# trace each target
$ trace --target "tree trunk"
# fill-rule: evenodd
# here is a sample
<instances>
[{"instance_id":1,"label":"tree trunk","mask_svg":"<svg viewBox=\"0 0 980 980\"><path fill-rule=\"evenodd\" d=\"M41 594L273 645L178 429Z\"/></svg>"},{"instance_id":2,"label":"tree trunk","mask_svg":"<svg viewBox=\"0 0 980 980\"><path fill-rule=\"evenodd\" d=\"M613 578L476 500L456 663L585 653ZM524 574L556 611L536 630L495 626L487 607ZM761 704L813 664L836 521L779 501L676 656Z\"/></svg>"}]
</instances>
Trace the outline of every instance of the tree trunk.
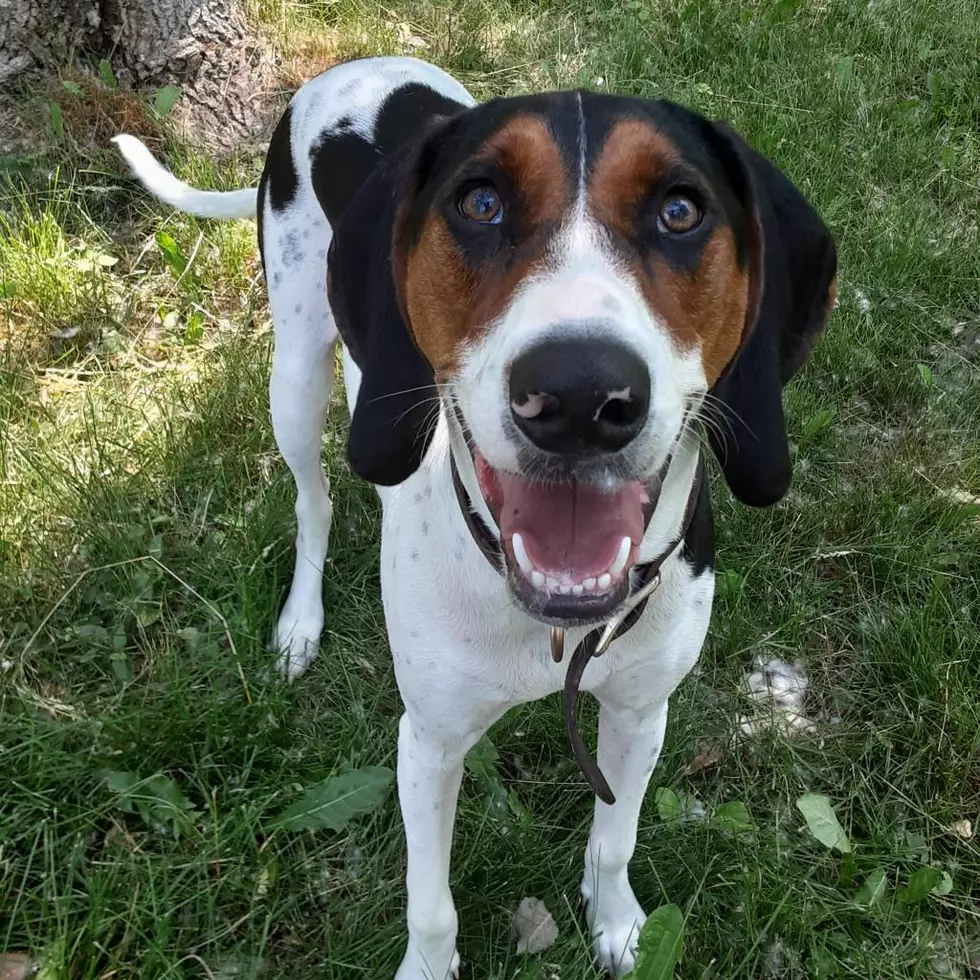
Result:
<instances>
[{"instance_id":1,"label":"tree trunk","mask_svg":"<svg viewBox=\"0 0 980 980\"><path fill-rule=\"evenodd\" d=\"M175 111L177 122L211 145L231 147L255 136L264 125L263 108L271 89L272 59L268 48L248 29L237 0L0 0L0 90L34 67L53 64L63 67L74 61L108 59L121 85L148 89L168 84L180 86L183 95Z\"/></svg>"}]
</instances>

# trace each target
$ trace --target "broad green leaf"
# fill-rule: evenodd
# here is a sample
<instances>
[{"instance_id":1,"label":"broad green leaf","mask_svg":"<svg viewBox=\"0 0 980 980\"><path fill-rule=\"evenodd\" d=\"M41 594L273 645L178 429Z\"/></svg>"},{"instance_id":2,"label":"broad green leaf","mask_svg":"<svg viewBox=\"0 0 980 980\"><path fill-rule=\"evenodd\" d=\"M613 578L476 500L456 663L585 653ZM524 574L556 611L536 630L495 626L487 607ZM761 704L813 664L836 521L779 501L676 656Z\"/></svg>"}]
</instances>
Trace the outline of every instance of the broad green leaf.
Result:
<instances>
[{"instance_id":1,"label":"broad green leaf","mask_svg":"<svg viewBox=\"0 0 980 980\"><path fill-rule=\"evenodd\" d=\"M755 825L750 817L745 803L740 801L731 801L716 808L707 824L714 829L736 833L756 830Z\"/></svg>"},{"instance_id":2,"label":"broad green leaf","mask_svg":"<svg viewBox=\"0 0 980 980\"><path fill-rule=\"evenodd\" d=\"M113 652L110 657L110 662L113 673L116 679L122 683L129 683L133 678L133 674L128 657L124 652Z\"/></svg>"},{"instance_id":3,"label":"broad green leaf","mask_svg":"<svg viewBox=\"0 0 980 980\"><path fill-rule=\"evenodd\" d=\"M647 919L639 935L637 956L634 968L629 975L630 980L668 980L674 976L674 969L681 959L683 950L684 917L680 908L672 903L656 909Z\"/></svg>"},{"instance_id":4,"label":"broad green leaf","mask_svg":"<svg viewBox=\"0 0 980 980\"><path fill-rule=\"evenodd\" d=\"M499 778L496 767L499 759L499 755L489 736L485 734L469 752L466 756L464 762L465 768L476 777L491 781Z\"/></svg>"},{"instance_id":5,"label":"broad green leaf","mask_svg":"<svg viewBox=\"0 0 980 980\"><path fill-rule=\"evenodd\" d=\"M940 869L932 867L922 867L910 875L907 886L899 889L898 894L899 900L907 904L911 904L919 902L926 898L934 889L942 885L944 880L943 873Z\"/></svg>"},{"instance_id":6,"label":"broad green leaf","mask_svg":"<svg viewBox=\"0 0 980 980\"><path fill-rule=\"evenodd\" d=\"M935 381L934 375L930 367L923 363L917 363L917 370L924 385L928 388L934 387Z\"/></svg>"},{"instance_id":7,"label":"broad green leaf","mask_svg":"<svg viewBox=\"0 0 980 980\"><path fill-rule=\"evenodd\" d=\"M199 310L194 310L188 316L185 334L185 340L189 343L197 343L201 340L204 330L204 316Z\"/></svg>"},{"instance_id":8,"label":"broad green leaf","mask_svg":"<svg viewBox=\"0 0 980 980\"><path fill-rule=\"evenodd\" d=\"M110 62L106 59L101 59L99 63L99 72L104 84L109 88L114 90L117 86L117 82Z\"/></svg>"},{"instance_id":9,"label":"broad green leaf","mask_svg":"<svg viewBox=\"0 0 980 980\"><path fill-rule=\"evenodd\" d=\"M77 96L83 96L84 93L82 88L75 82L68 80L62 80L62 87L71 94Z\"/></svg>"},{"instance_id":10,"label":"broad green leaf","mask_svg":"<svg viewBox=\"0 0 980 980\"><path fill-rule=\"evenodd\" d=\"M932 888L931 893L938 896L944 896L950 893L953 888L953 882L952 878L948 872L942 870L942 878L940 882Z\"/></svg>"},{"instance_id":11,"label":"broad green leaf","mask_svg":"<svg viewBox=\"0 0 980 980\"><path fill-rule=\"evenodd\" d=\"M173 238L167 233L163 231L157 231L155 239L167 265L173 274L179 278L185 271L187 267L187 259L180 250Z\"/></svg>"},{"instance_id":12,"label":"broad green leaf","mask_svg":"<svg viewBox=\"0 0 980 980\"><path fill-rule=\"evenodd\" d=\"M166 116L174 106L181 96L181 90L178 86L168 85L159 89L156 93L154 98L153 107L156 113L160 116Z\"/></svg>"},{"instance_id":13,"label":"broad green leaf","mask_svg":"<svg viewBox=\"0 0 980 980\"><path fill-rule=\"evenodd\" d=\"M694 795L682 791L677 792L665 787L660 787L655 794L655 799L659 814L664 823L692 822L703 821L706 817L705 807Z\"/></svg>"},{"instance_id":14,"label":"broad green leaf","mask_svg":"<svg viewBox=\"0 0 980 980\"><path fill-rule=\"evenodd\" d=\"M829 426L834 416L834 410L827 408L817 412L806 420L803 430L803 436L805 440L810 440L821 431Z\"/></svg>"},{"instance_id":15,"label":"broad green leaf","mask_svg":"<svg viewBox=\"0 0 980 980\"><path fill-rule=\"evenodd\" d=\"M162 773L144 779L131 772L107 770L101 774L109 789L117 795L117 804L124 812L139 813L146 824L161 823L170 824L175 834L190 826L190 816L194 811L192 804L172 780Z\"/></svg>"},{"instance_id":16,"label":"broad green leaf","mask_svg":"<svg viewBox=\"0 0 980 980\"><path fill-rule=\"evenodd\" d=\"M840 824L829 799L824 794L806 793L796 801L796 805L803 816L810 832L818 841L826 846L845 854L851 852L851 845L847 835Z\"/></svg>"},{"instance_id":17,"label":"broad green leaf","mask_svg":"<svg viewBox=\"0 0 980 980\"><path fill-rule=\"evenodd\" d=\"M838 85L843 88L848 87L854 76L854 56L840 55L834 59L834 69L835 79Z\"/></svg>"},{"instance_id":18,"label":"broad green leaf","mask_svg":"<svg viewBox=\"0 0 980 980\"><path fill-rule=\"evenodd\" d=\"M884 869L879 866L870 873L862 886L855 895L855 902L862 907L871 908L882 898L887 888L887 878Z\"/></svg>"},{"instance_id":19,"label":"broad green leaf","mask_svg":"<svg viewBox=\"0 0 980 980\"><path fill-rule=\"evenodd\" d=\"M682 813L681 803L679 797L671 788L661 787L655 791L655 801L661 820L665 823L672 823L680 820Z\"/></svg>"},{"instance_id":20,"label":"broad green leaf","mask_svg":"<svg viewBox=\"0 0 980 980\"><path fill-rule=\"evenodd\" d=\"M811 973L814 978L832 977L837 971L837 961L832 952L824 945L816 939L811 939L810 954L811 964Z\"/></svg>"},{"instance_id":21,"label":"broad green leaf","mask_svg":"<svg viewBox=\"0 0 980 980\"><path fill-rule=\"evenodd\" d=\"M107 630L102 626L95 624L87 624L77 627L77 633L81 638L94 645L108 645L109 641L109 635Z\"/></svg>"},{"instance_id":22,"label":"broad green leaf","mask_svg":"<svg viewBox=\"0 0 980 980\"><path fill-rule=\"evenodd\" d=\"M64 134L64 124L62 111L60 107L56 102L52 101L49 105L50 121L52 130L55 136L60 139Z\"/></svg>"},{"instance_id":23,"label":"broad green leaf","mask_svg":"<svg viewBox=\"0 0 980 980\"><path fill-rule=\"evenodd\" d=\"M386 767L371 766L332 777L306 790L299 799L286 809L276 822L276 826L293 831L320 829L341 830L355 817L374 811L382 805L394 780L394 772Z\"/></svg>"}]
</instances>

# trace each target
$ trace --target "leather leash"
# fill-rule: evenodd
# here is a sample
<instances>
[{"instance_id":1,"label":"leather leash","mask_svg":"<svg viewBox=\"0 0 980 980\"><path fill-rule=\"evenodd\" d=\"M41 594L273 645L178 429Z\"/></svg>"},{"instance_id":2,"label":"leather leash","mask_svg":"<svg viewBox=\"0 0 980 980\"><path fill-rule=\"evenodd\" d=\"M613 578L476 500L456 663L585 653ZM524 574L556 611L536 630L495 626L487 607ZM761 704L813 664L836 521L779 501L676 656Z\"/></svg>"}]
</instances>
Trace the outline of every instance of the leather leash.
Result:
<instances>
[{"instance_id":1,"label":"leather leash","mask_svg":"<svg viewBox=\"0 0 980 980\"><path fill-rule=\"evenodd\" d=\"M661 580L660 571L664 563L676 550L684 539L696 511L704 477L704 462L700 456L679 532L668 548L653 560L635 568L632 574L631 593L620 612L602 626L594 628L577 645L570 659L563 691L563 715L574 757L583 775L601 800L608 805L615 803L615 797L596 761L592 759L577 723L576 702L584 670L593 657L601 656L614 640L628 632L640 618L650 597L659 587ZM473 510L472 503L460 479L454 458L450 452L452 479L459 506L472 537L480 551L498 574L504 575L504 564L499 541L481 517ZM564 650L564 628L551 627L551 651L554 661L561 662ZM667 460L661 472L660 487L671 459Z\"/></svg>"}]
</instances>

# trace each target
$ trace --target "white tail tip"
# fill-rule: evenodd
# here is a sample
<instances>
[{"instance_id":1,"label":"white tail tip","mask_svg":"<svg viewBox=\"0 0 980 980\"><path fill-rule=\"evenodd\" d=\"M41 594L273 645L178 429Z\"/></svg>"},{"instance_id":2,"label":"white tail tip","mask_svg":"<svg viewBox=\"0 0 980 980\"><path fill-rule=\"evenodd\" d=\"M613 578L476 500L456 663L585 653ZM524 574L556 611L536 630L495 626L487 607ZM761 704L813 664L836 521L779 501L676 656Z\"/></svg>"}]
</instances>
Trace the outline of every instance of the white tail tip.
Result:
<instances>
[{"instance_id":1,"label":"white tail tip","mask_svg":"<svg viewBox=\"0 0 980 980\"><path fill-rule=\"evenodd\" d=\"M198 190L181 181L159 163L142 141L131 135L121 134L112 139L129 165L135 177L141 181L152 194L179 210L203 217L222 219L241 219L255 216L257 205L257 192L255 188L224 192Z\"/></svg>"}]
</instances>

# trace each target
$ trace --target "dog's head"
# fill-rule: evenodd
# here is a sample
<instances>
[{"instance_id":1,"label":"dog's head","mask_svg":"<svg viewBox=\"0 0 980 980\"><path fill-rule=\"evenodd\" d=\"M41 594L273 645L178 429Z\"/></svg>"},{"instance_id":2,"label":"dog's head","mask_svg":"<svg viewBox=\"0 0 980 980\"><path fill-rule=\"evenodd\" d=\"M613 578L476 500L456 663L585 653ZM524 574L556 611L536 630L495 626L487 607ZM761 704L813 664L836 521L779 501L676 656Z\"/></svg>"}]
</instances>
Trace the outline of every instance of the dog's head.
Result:
<instances>
[{"instance_id":1,"label":"dog's head","mask_svg":"<svg viewBox=\"0 0 980 980\"><path fill-rule=\"evenodd\" d=\"M418 467L430 440L436 390L465 460L499 529L512 593L529 612L550 622L594 621L608 615L624 600L662 468L686 427L714 414L709 436L733 494L750 505L771 505L789 488L790 463L780 390L804 360L834 299L835 253L831 235L784 175L725 128L671 103L569 92L492 101L438 121L412 145L377 167L336 230L331 263L331 302L345 333L359 338L353 353L363 373L349 440L349 459L356 473L377 484L398 484Z\"/></svg>"}]
</instances>

